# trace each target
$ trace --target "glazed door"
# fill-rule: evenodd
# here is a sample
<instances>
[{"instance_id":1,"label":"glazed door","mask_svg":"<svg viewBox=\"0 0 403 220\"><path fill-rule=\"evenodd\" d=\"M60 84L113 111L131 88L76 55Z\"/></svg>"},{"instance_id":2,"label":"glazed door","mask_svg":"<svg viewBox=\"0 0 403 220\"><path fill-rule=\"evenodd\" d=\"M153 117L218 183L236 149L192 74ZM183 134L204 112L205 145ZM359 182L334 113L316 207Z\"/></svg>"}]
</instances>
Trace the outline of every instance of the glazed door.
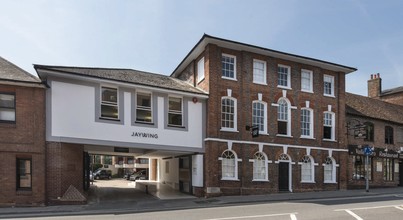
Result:
<instances>
[{"instance_id":1,"label":"glazed door","mask_svg":"<svg viewBox=\"0 0 403 220\"><path fill-rule=\"evenodd\" d=\"M287 162L280 162L279 165L279 178L278 182L279 186L279 191L289 191L289 163Z\"/></svg>"}]
</instances>

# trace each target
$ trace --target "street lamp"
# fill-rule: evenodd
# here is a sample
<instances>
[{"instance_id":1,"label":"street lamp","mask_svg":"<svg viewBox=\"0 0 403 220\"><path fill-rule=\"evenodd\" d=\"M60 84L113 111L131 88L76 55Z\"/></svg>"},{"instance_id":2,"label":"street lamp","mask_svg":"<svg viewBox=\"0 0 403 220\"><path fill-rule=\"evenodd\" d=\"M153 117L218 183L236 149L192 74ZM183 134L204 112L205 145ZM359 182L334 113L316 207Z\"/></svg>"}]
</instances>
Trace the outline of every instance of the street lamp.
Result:
<instances>
[{"instance_id":1,"label":"street lamp","mask_svg":"<svg viewBox=\"0 0 403 220\"><path fill-rule=\"evenodd\" d=\"M374 149L368 145L365 145L363 151L364 149L364 153L366 156L366 162L365 166L366 172L366 192L369 192L369 174L370 176L369 169L369 156L372 155Z\"/></svg>"}]
</instances>

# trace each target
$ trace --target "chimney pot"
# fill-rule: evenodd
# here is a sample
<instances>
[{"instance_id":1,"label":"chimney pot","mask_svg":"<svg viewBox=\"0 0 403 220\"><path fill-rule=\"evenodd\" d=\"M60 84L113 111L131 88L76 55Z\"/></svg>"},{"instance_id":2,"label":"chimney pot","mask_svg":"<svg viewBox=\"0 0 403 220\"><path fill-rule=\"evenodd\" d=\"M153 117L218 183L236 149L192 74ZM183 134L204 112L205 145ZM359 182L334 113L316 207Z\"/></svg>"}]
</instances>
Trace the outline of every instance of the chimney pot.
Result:
<instances>
[{"instance_id":1,"label":"chimney pot","mask_svg":"<svg viewBox=\"0 0 403 220\"><path fill-rule=\"evenodd\" d=\"M371 79L373 79L373 74L371 74Z\"/></svg>"},{"instance_id":2,"label":"chimney pot","mask_svg":"<svg viewBox=\"0 0 403 220\"><path fill-rule=\"evenodd\" d=\"M380 78L380 73L377 73L377 78Z\"/></svg>"}]
</instances>

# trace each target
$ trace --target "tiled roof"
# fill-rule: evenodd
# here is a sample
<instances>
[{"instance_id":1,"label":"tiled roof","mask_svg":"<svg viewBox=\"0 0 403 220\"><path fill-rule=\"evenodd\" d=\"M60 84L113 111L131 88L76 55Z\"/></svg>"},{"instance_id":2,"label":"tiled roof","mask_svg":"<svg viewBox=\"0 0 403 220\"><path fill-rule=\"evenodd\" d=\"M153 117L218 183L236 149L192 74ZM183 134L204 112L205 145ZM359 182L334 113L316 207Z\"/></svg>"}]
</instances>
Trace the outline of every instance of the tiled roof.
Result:
<instances>
[{"instance_id":1,"label":"tiled roof","mask_svg":"<svg viewBox=\"0 0 403 220\"><path fill-rule=\"evenodd\" d=\"M381 92L381 96L394 94L397 93L403 92L403 86L399 87L398 87L390 89L384 90Z\"/></svg>"},{"instance_id":2,"label":"tiled roof","mask_svg":"<svg viewBox=\"0 0 403 220\"><path fill-rule=\"evenodd\" d=\"M14 81L28 83L41 83L40 79L32 75L14 64L5 59L0 56L0 80Z\"/></svg>"},{"instance_id":3,"label":"tiled roof","mask_svg":"<svg viewBox=\"0 0 403 220\"><path fill-rule=\"evenodd\" d=\"M171 77L163 75L152 73L129 69L103 68L81 67L52 66L41 65L34 65L34 67L38 73L41 78L41 74L39 70L47 70L54 71L67 74L72 74L81 76L97 78L129 83L140 85L160 88L173 90L193 93L200 94L206 94L206 93L181 80Z\"/></svg>"},{"instance_id":4,"label":"tiled roof","mask_svg":"<svg viewBox=\"0 0 403 220\"><path fill-rule=\"evenodd\" d=\"M358 95L349 93L346 93L346 113L349 114L372 118L375 119L384 120L401 124L403 124L403 109L401 105L397 105L385 102L380 100Z\"/></svg>"}]
</instances>

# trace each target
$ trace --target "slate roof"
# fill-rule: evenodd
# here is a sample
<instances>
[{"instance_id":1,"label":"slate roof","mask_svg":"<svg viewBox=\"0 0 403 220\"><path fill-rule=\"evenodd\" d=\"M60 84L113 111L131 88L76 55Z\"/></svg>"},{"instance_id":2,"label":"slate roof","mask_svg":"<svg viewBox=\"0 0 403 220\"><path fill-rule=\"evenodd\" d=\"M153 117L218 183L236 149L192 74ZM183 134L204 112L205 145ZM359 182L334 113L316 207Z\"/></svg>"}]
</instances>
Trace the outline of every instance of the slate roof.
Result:
<instances>
[{"instance_id":1,"label":"slate roof","mask_svg":"<svg viewBox=\"0 0 403 220\"><path fill-rule=\"evenodd\" d=\"M39 84L41 83L40 79L32 75L31 74L12 63L0 56L0 80L12 81L16 82L33 83Z\"/></svg>"},{"instance_id":2,"label":"slate roof","mask_svg":"<svg viewBox=\"0 0 403 220\"><path fill-rule=\"evenodd\" d=\"M383 120L396 123L403 124L403 108L401 105L397 105L386 102L376 99L358 95L350 93L346 93L346 113L359 116L368 117L375 119Z\"/></svg>"},{"instance_id":3,"label":"slate roof","mask_svg":"<svg viewBox=\"0 0 403 220\"><path fill-rule=\"evenodd\" d=\"M403 86L399 87L398 87L390 89L384 90L381 92L381 96L389 95L397 93L403 92Z\"/></svg>"},{"instance_id":4,"label":"slate roof","mask_svg":"<svg viewBox=\"0 0 403 220\"><path fill-rule=\"evenodd\" d=\"M56 66L38 65L34 64L34 67L38 73L41 78L41 74L39 70L48 70L63 73L95 78L104 79L121 82L153 87L173 90L192 93L201 94L206 94L205 92L199 89L194 87L186 82L169 76L158 74L141 71L130 69L106 68L80 67Z\"/></svg>"}]
</instances>

